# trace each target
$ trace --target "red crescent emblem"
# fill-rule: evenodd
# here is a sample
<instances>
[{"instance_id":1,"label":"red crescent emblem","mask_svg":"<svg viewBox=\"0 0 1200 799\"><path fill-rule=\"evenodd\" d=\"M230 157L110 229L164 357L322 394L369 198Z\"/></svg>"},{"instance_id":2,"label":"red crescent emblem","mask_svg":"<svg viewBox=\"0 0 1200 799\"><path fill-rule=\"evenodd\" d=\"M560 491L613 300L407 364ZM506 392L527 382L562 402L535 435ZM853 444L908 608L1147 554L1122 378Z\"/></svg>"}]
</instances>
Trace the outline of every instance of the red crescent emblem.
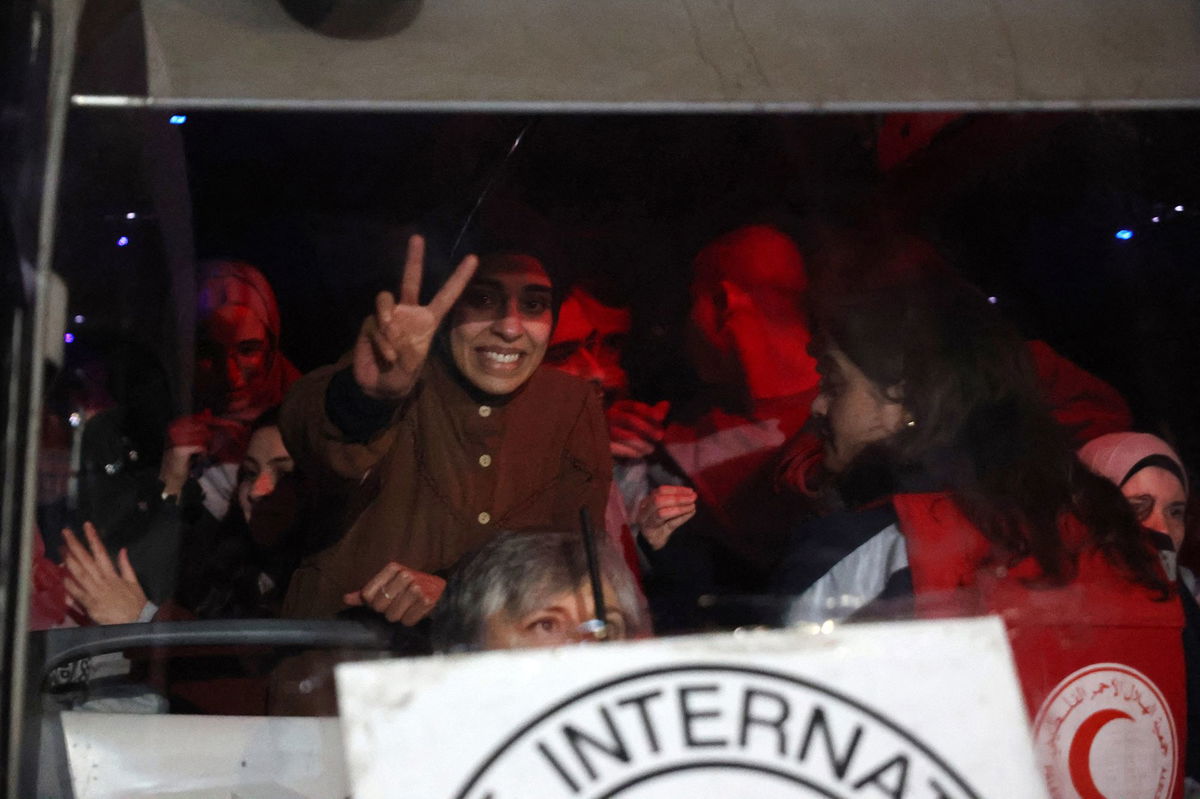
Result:
<instances>
[{"instance_id":1,"label":"red crescent emblem","mask_svg":"<svg viewBox=\"0 0 1200 799\"><path fill-rule=\"evenodd\" d=\"M1094 740L1104 726L1110 722L1119 719L1133 720L1130 715L1120 710L1110 708L1098 711L1086 719L1079 727L1071 743L1069 753L1069 772L1072 784L1082 799L1107 799L1096 786L1091 774L1090 765L1090 755Z\"/></svg>"}]
</instances>

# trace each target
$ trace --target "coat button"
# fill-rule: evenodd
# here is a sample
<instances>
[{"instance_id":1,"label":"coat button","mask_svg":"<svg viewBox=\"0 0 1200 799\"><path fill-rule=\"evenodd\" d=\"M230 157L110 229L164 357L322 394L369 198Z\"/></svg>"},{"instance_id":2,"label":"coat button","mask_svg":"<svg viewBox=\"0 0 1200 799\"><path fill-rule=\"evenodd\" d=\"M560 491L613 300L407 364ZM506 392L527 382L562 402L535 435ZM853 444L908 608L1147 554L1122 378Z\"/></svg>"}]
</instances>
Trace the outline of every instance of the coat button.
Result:
<instances>
[{"instance_id":1,"label":"coat button","mask_svg":"<svg viewBox=\"0 0 1200 799\"><path fill-rule=\"evenodd\" d=\"M483 405L478 408L478 412L481 417L487 417L491 415L492 409L490 406Z\"/></svg>"},{"instance_id":2,"label":"coat button","mask_svg":"<svg viewBox=\"0 0 1200 799\"><path fill-rule=\"evenodd\" d=\"M486 525L490 522L491 518L490 514L486 511L480 513L477 518L478 518L478 522L482 525Z\"/></svg>"},{"instance_id":3,"label":"coat button","mask_svg":"<svg viewBox=\"0 0 1200 799\"><path fill-rule=\"evenodd\" d=\"M490 466L492 462L492 457L488 454L482 454L478 460L480 466L486 468Z\"/></svg>"}]
</instances>

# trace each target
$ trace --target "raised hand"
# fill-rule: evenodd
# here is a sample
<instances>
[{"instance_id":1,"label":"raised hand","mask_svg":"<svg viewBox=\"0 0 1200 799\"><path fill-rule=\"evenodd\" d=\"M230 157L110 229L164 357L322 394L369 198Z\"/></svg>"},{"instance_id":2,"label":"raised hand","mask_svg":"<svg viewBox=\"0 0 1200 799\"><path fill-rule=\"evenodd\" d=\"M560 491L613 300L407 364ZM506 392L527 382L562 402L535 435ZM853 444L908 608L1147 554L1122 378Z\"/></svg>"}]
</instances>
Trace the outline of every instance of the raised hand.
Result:
<instances>
[{"instance_id":1,"label":"raised hand","mask_svg":"<svg viewBox=\"0 0 1200 799\"><path fill-rule=\"evenodd\" d=\"M401 623L408 626L414 625L430 612L445 589L446 581L435 575L409 568L395 562L388 562L362 589L343 595L343 602L350 607L366 606L384 615L388 621Z\"/></svg>"},{"instance_id":2,"label":"raised hand","mask_svg":"<svg viewBox=\"0 0 1200 799\"><path fill-rule=\"evenodd\" d=\"M656 488L640 502L636 515L635 522L640 525L641 534L652 547L657 550L665 546L673 532L696 514L696 504L697 494L692 488L685 486L664 485Z\"/></svg>"},{"instance_id":3,"label":"raised hand","mask_svg":"<svg viewBox=\"0 0 1200 799\"><path fill-rule=\"evenodd\" d=\"M178 495L191 474L193 463L196 459L211 456L218 461L232 453L233 458L239 459L248 442L249 428L245 423L216 416L209 409L198 413L173 420L167 427L167 443L160 468L159 479L163 482L163 495Z\"/></svg>"},{"instance_id":4,"label":"raised hand","mask_svg":"<svg viewBox=\"0 0 1200 799\"><path fill-rule=\"evenodd\" d=\"M84 529L87 542L87 548L67 529L62 530L66 545L64 561L68 574L64 581L70 605L83 611L95 622L101 624L118 624L136 622L148 602L130 563L126 549L120 550L115 568L94 526L89 522L85 522Z\"/></svg>"},{"instance_id":5,"label":"raised hand","mask_svg":"<svg viewBox=\"0 0 1200 799\"><path fill-rule=\"evenodd\" d=\"M622 400L615 403L606 410L606 417L609 429L611 455L616 458L638 458L645 457L653 453L655 448L662 440L664 431L664 421L670 407L669 403L664 401L651 405L634 400Z\"/></svg>"},{"instance_id":6,"label":"raised hand","mask_svg":"<svg viewBox=\"0 0 1200 799\"><path fill-rule=\"evenodd\" d=\"M167 431L167 444L161 464L159 477L164 486L163 494L178 496L189 476L192 460L209 452L213 437L211 426L212 414L206 411L198 414L177 419L169 423Z\"/></svg>"},{"instance_id":7,"label":"raised hand","mask_svg":"<svg viewBox=\"0 0 1200 799\"><path fill-rule=\"evenodd\" d=\"M454 272L427 306L420 305L419 300L425 244L422 237L415 235L409 241L399 300L390 292L385 291L376 296L376 312L364 321L354 348L353 371L355 379L362 391L374 399L399 400L408 395L416 384L437 329L474 274L479 260L471 254L460 262Z\"/></svg>"}]
</instances>

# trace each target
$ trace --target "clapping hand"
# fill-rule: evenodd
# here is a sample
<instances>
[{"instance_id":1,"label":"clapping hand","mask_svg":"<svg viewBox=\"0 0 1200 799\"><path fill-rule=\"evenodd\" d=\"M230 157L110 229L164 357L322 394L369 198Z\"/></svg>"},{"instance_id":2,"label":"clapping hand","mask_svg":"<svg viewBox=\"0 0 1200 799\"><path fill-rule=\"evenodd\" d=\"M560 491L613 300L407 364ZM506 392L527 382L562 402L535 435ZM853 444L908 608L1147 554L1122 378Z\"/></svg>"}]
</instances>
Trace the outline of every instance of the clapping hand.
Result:
<instances>
[{"instance_id":1,"label":"clapping hand","mask_svg":"<svg viewBox=\"0 0 1200 799\"><path fill-rule=\"evenodd\" d=\"M89 522L84 522L84 530L87 543L86 548L68 528L62 531L66 544L64 562L68 573L64 581L71 606L86 613L94 622L101 624L114 624L131 623L138 620L147 603L147 598L128 559L127 549L122 548L118 554L118 564L114 565L94 526Z\"/></svg>"},{"instance_id":2,"label":"clapping hand","mask_svg":"<svg viewBox=\"0 0 1200 799\"><path fill-rule=\"evenodd\" d=\"M665 546L673 532L696 514L696 503L697 495L694 489L686 486L664 485L656 488L640 502L635 521L640 527L642 537L656 550Z\"/></svg>"}]
</instances>

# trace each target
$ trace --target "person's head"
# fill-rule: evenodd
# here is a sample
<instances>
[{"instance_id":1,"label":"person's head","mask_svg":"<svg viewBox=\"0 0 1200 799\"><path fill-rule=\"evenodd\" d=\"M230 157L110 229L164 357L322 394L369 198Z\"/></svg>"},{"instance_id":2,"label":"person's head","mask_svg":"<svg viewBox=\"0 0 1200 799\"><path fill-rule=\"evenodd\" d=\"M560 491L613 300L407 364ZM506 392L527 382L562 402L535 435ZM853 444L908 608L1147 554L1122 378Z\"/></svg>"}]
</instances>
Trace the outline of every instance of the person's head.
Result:
<instances>
[{"instance_id":1,"label":"person's head","mask_svg":"<svg viewBox=\"0 0 1200 799\"><path fill-rule=\"evenodd\" d=\"M437 651L519 648L560 645L589 639L585 624L594 617L594 603L581 534L561 532L504 532L495 537L456 570L433 613L433 643ZM606 541L597 541L610 641L649 636L650 622L641 593L624 562Z\"/></svg>"},{"instance_id":2,"label":"person's head","mask_svg":"<svg viewBox=\"0 0 1200 799\"><path fill-rule=\"evenodd\" d=\"M202 407L208 408L218 415L243 421L251 421L278 398L271 393L270 375L277 353L280 325L278 308L273 291L261 272L249 264L233 261L214 261L204 265L198 296L199 308L197 337L196 392Z\"/></svg>"},{"instance_id":3,"label":"person's head","mask_svg":"<svg viewBox=\"0 0 1200 799\"><path fill-rule=\"evenodd\" d=\"M486 395L503 396L515 392L530 378L543 361L567 281L563 275L564 259L555 229L534 210L518 202L494 199L484 204L466 227L459 230L458 221L431 222L427 231L426 274L422 284L422 302L428 302L464 255L474 253L480 260L474 276L443 323L437 345L465 382Z\"/></svg>"},{"instance_id":4,"label":"person's head","mask_svg":"<svg viewBox=\"0 0 1200 799\"><path fill-rule=\"evenodd\" d=\"M237 497L244 519L249 523L257 503L274 492L282 475L293 471L294 463L283 443L278 425L277 412L272 410L256 421L245 454L239 469L237 489Z\"/></svg>"},{"instance_id":5,"label":"person's head","mask_svg":"<svg viewBox=\"0 0 1200 799\"><path fill-rule=\"evenodd\" d=\"M815 331L812 349L822 374L819 393L812 405L814 424L825 443L827 468L835 472L845 471L864 451L900 463L920 463L931 455L951 450L985 465L1015 457L999 450L1025 443L1031 428L1049 426L1024 342L984 296L951 271L932 248L916 238L897 236L872 243L856 243L856 259L875 262L874 276L864 263L853 266L857 277L848 288L819 291L812 306Z\"/></svg>"},{"instance_id":6,"label":"person's head","mask_svg":"<svg viewBox=\"0 0 1200 799\"><path fill-rule=\"evenodd\" d=\"M1104 435L1090 441L1079 450L1079 458L1089 469L1118 486L1130 503L1139 522L1146 528L1170 536L1176 552L1181 548L1184 537L1185 508L1188 494L1186 472L1180 458L1167 442L1151 434L1125 432Z\"/></svg>"},{"instance_id":7,"label":"person's head","mask_svg":"<svg viewBox=\"0 0 1200 799\"><path fill-rule=\"evenodd\" d=\"M815 291L813 351L822 367L821 390L813 405L814 424L825 441L825 454L843 498L863 502L867 491L947 490L1004 560L1033 556L1050 583L1069 579L1075 564L1074 549L1064 543L1060 526L1065 515L1079 519L1111 561L1144 585L1162 589L1164 585L1126 504L1111 485L1078 467L1068 434L1049 415L1026 344L982 294L951 271L936 251L923 241L893 233L842 241L841 272Z\"/></svg>"},{"instance_id":8,"label":"person's head","mask_svg":"<svg viewBox=\"0 0 1200 799\"><path fill-rule=\"evenodd\" d=\"M628 376L621 364L621 355L631 327L630 310L606 305L586 291L576 286L566 297L559 311L557 322L545 358L546 365L594 383L603 393L607 404L624 397L629 391Z\"/></svg>"},{"instance_id":9,"label":"person's head","mask_svg":"<svg viewBox=\"0 0 1200 799\"><path fill-rule=\"evenodd\" d=\"M818 364L821 379L818 395L814 398L811 408L813 423L824 445L824 466L831 472L837 474L848 468L866 447L889 439L912 420L902 403L902 394L897 386L880 386L869 377L831 340L827 347L820 349Z\"/></svg>"},{"instance_id":10,"label":"person's head","mask_svg":"<svg viewBox=\"0 0 1200 799\"><path fill-rule=\"evenodd\" d=\"M451 312L447 337L450 356L459 373L473 386L486 394L507 395L517 390L531 377L543 360L554 325L553 289L550 277L540 261L532 255L517 253L495 253L481 257L478 269Z\"/></svg>"},{"instance_id":11,"label":"person's head","mask_svg":"<svg viewBox=\"0 0 1200 799\"><path fill-rule=\"evenodd\" d=\"M762 399L795 395L811 388L817 381L815 367L805 348L810 336L803 308L808 281L803 257L792 239L769 225L750 225L722 235L704 247L694 260L687 337L688 355L701 380L710 385L734 386L750 398Z\"/></svg>"}]
</instances>

